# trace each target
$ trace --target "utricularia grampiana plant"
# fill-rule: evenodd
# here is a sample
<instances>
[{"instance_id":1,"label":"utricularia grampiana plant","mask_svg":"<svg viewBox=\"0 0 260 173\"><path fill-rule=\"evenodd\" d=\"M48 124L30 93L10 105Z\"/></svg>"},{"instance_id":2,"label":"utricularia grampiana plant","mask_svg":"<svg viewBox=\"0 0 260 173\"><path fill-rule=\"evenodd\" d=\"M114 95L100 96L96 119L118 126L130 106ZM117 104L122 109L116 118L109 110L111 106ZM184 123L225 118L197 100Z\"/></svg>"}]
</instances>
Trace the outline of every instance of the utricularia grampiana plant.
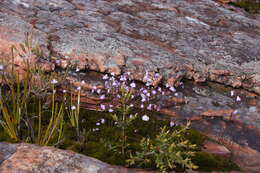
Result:
<instances>
[{"instance_id":1,"label":"utricularia grampiana plant","mask_svg":"<svg viewBox=\"0 0 260 173\"><path fill-rule=\"evenodd\" d=\"M92 92L98 94L101 100L104 100L104 103L108 100L110 101L110 104L103 104L99 105L101 110L110 112L112 117L115 122L117 127L121 129L121 134L120 143L121 153L125 154L127 146L126 128L130 126L133 120L137 118L137 113L132 113L131 108L135 107L150 111L154 110L155 111L160 111L161 107L153 102L162 95L165 95L165 91L160 87L156 88L152 86L152 77L151 78L147 72L144 77L144 81L146 81L146 87L138 87L136 81L132 80L130 72L126 72L120 76L116 76L112 72L111 75L106 74L103 76L104 84L104 88L93 87ZM144 121L149 121L150 117L146 114L145 114L140 118ZM171 92L176 92L176 88L167 86ZM154 74L153 78L159 77L159 74Z\"/></svg>"}]
</instances>

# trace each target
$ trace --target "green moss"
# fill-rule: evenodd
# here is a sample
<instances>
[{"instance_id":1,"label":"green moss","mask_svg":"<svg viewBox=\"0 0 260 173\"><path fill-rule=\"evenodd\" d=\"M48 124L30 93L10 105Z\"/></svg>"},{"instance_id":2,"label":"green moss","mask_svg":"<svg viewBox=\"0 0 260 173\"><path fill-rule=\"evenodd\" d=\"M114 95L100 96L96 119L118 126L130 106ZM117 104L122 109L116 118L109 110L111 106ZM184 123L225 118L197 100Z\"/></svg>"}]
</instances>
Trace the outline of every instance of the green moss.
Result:
<instances>
[{"instance_id":1,"label":"green moss","mask_svg":"<svg viewBox=\"0 0 260 173\"><path fill-rule=\"evenodd\" d=\"M186 137L192 144L196 144L198 149L200 150L203 145L204 141L209 138L207 137L198 131L194 129L189 129L188 131L188 135L187 133Z\"/></svg>"},{"instance_id":2,"label":"green moss","mask_svg":"<svg viewBox=\"0 0 260 173\"><path fill-rule=\"evenodd\" d=\"M235 170L239 171L240 169L235 163L230 160L227 159L221 156L216 155L204 152L197 152L193 159L192 159L195 164L199 166L199 170L202 171L228 171Z\"/></svg>"},{"instance_id":3,"label":"green moss","mask_svg":"<svg viewBox=\"0 0 260 173\"><path fill-rule=\"evenodd\" d=\"M260 3L258 2L256 1L258 0L241 0L237 2L233 2L229 3L231 4L238 7L242 8L251 13L259 13L260 11Z\"/></svg>"}]
</instances>

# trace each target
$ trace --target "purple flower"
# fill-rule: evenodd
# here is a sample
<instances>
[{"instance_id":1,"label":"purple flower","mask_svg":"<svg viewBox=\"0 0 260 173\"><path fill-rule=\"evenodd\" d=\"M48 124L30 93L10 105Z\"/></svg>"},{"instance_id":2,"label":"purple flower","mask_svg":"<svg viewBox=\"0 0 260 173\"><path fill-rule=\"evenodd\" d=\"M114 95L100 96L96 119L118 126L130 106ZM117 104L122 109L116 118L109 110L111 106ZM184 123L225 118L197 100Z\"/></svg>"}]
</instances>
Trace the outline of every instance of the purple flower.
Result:
<instances>
[{"instance_id":1,"label":"purple flower","mask_svg":"<svg viewBox=\"0 0 260 173\"><path fill-rule=\"evenodd\" d=\"M91 93L94 93L97 88L98 87L94 86L91 91Z\"/></svg>"},{"instance_id":2,"label":"purple flower","mask_svg":"<svg viewBox=\"0 0 260 173\"><path fill-rule=\"evenodd\" d=\"M107 80L109 77L106 73L103 77L103 80Z\"/></svg>"},{"instance_id":3,"label":"purple flower","mask_svg":"<svg viewBox=\"0 0 260 173\"><path fill-rule=\"evenodd\" d=\"M108 112L113 112L114 110L110 108L109 110L108 108Z\"/></svg>"},{"instance_id":4,"label":"purple flower","mask_svg":"<svg viewBox=\"0 0 260 173\"><path fill-rule=\"evenodd\" d=\"M101 93L101 89L97 89L97 93L100 94Z\"/></svg>"},{"instance_id":5,"label":"purple flower","mask_svg":"<svg viewBox=\"0 0 260 173\"><path fill-rule=\"evenodd\" d=\"M170 127L174 127L175 125L175 124L172 120L170 123Z\"/></svg>"},{"instance_id":6,"label":"purple flower","mask_svg":"<svg viewBox=\"0 0 260 173\"><path fill-rule=\"evenodd\" d=\"M234 110L232 114L237 114L238 112L238 110Z\"/></svg>"},{"instance_id":7,"label":"purple flower","mask_svg":"<svg viewBox=\"0 0 260 173\"><path fill-rule=\"evenodd\" d=\"M152 94L155 95L157 93L156 90L152 90Z\"/></svg>"},{"instance_id":8,"label":"purple flower","mask_svg":"<svg viewBox=\"0 0 260 173\"><path fill-rule=\"evenodd\" d=\"M126 76L122 75L122 77L121 75L119 80L122 81L126 81L127 80Z\"/></svg>"},{"instance_id":9,"label":"purple flower","mask_svg":"<svg viewBox=\"0 0 260 173\"><path fill-rule=\"evenodd\" d=\"M103 124L105 123L105 119L103 118L99 121Z\"/></svg>"},{"instance_id":10,"label":"purple flower","mask_svg":"<svg viewBox=\"0 0 260 173\"><path fill-rule=\"evenodd\" d=\"M238 95L236 98L237 103L238 102L242 101L241 100L241 99Z\"/></svg>"},{"instance_id":11,"label":"purple flower","mask_svg":"<svg viewBox=\"0 0 260 173\"><path fill-rule=\"evenodd\" d=\"M76 108L77 107L73 105L72 107L71 105L71 110L75 110Z\"/></svg>"},{"instance_id":12,"label":"purple flower","mask_svg":"<svg viewBox=\"0 0 260 173\"><path fill-rule=\"evenodd\" d=\"M113 76L109 78L110 81L114 81L115 79Z\"/></svg>"},{"instance_id":13,"label":"purple flower","mask_svg":"<svg viewBox=\"0 0 260 173\"><path fill-rule=\"evenodd\" d=\"M144 108L144 105L142 103L140 107L143 108Z\"/></svg>"},{"instance_id":14,"label":"purple flower","mask_svg":"<svg viewBox=\"0 0 260 173\"><path fill-rule=\"evenodd\" d=\"M149 104L147 107L148 110L152 110L152 104Z\"/></svg>"},{"instance_id":15,"label":"purple flower","mask_svg":"<svg viewBox=\"0 0 260 173\"><path fill-rule=\"evenodd\" d=\"M155 75L156 78L160 77L160 75L161 74L157 73Z\"/></svg>"},{"instance_id":16,"label":"purple flower","mask_svg":"<svg viewBox=\"0 0 260 173\"><path fill-rule=\"evenodd\" d=\"M161 92L162 92L162 88L160 87L158 87L158 91Z\"/></svg>"},{"instance_id":17,"label":"purple flower","mask_svg":"<svg viewBox=\"0 0 260 173\"><path fill-rule=\"evenodd\" d=\"M55 79L54 78L51 82L51 84L57 84L59 82Z\"/></svg>"},{"instance_id":18,"label":"purple flower","mask_svg":"<svg viewBox=\"0 0 260 173\"><path fill-rule=\"evenodd\" d=\"M97 122L96 125L99 126L101 125L100 122Z\"/></svg>"},{"instance_id":19,"label":"purple flower","mask_svg":"<svg viewBox=\"0 0 260 173\"><path fill-rule=\"evenodd\" d=\"M235 92L232 90L230 94L232 96L234 96Z\"/></svg>"},{"instance_id":20,"label":"purple flower","mask_svg":"<svg viewBox=\"0 0 260 173\"><path fill-rule=\"evenodd\" d=\"M136 85L133 81L130 85L131 88L135 88L136 86Z\"/></svg>"},{"instance_id":21,"label":"purple flower","mask_svg":"<svg viewBox=\"0 0 260 173\"><path fill-rule=\"evenodd\" d=\"M151 86L151 84L152 83L148 82L147 81L146 86Z\"/></svg>"},{"instance_id":22,"label":"purple flower","mask_svg":"<svg viewBox=\"0 0 260 173\"><path fill-rule=\"evenodd\" d=\"M101 100L105 99L105 95L101 95L100 98L101 99L103 99Z\"/></svg>"},{"instance_id":23,"label":"purple flower","mask_svg":"<svg viewBox=\"0 0 260 173\"><path fill-rule=\"evenodd\" d=\"M113 72L110 74L113 76L115 76L115 73Z\"/></svg>"},{"instance_id":24,"label":"purple flower","mask_svg":"<svg viewBox=\"0 0 260 173\"><path fill-rule=\"evenodd\" d=\"M165 93L166 92L162 91L162 95L165 95Z\"/></svg>"},{"instance_id":25,"label":"purple flower","mask_svg":"<svg viewBox=\"0 0 260 173\"><path fill-rule=\"evenodd\" d=\"M118 84L115 80L112 84L112 86L118 86Z\"/></svg>"},{"instance_id":26,"label":"purple flower","mask_svg":"<svg viewBox=\"0 0 260 173\"><path fill-rule=\"evenodd\" d=\"M103 104L101 104L100 107L103 111L104 110L106 109L106 106Z\"/></svg>"},{"instance_id":27,"label":"purple flower","mask_svg":"<svg viewBox=\"0 0 260 173\"><path fill-rule=\"evenodd\" d=\"M143 115L142 118L143 121L149 121L149 116L145 115Z\"/></svg>"},{"instance_id":28,"label":"purple flower","mask_svg":"<svg viewBox=\"0 0 260 173\"><path fill-rule=\"evenodd\" d=\"M169 90L173 92L176 92L176 89L174 87L170 87Z\"/></svg>"}]
</instances>

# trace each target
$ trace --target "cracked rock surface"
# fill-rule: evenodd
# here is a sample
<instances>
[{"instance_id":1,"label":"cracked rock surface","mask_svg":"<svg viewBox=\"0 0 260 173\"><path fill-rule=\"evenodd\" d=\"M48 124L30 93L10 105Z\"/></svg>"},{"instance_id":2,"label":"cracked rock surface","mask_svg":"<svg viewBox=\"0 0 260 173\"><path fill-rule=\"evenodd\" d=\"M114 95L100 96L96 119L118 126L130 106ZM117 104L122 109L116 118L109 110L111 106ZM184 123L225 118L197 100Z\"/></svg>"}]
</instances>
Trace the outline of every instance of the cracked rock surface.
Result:
<instances>
[{"instance_id":1,"label":"cracked rock surface","mask_svg":"<svg viewBox=\"0 0 260 173\"><path fill-rule=\"evenodd\" d=\"M8 45L22 40L24 31L35 31L36 40L41 46L46 48L45 54L55 62L57 67L66 68L69 64L82 70L89 69L102 72L114 72L118 74L124 71L135 71L135 79L142 80L144 71L159 72L163 77L164 83L171 79L173 85L178 85L180 80L184 78L201 82L209 80L236 87L242 87L260 94L260 23L259 16L254 16L240 10L232 11L223 7L219 4L212 0L191 0L162 1L153 0L148 2L144 0L98 0L94 1L72 0L2 0L0 4L0 38L1 44L0 48L4 50Z\"/></svg>"}]
</instances>

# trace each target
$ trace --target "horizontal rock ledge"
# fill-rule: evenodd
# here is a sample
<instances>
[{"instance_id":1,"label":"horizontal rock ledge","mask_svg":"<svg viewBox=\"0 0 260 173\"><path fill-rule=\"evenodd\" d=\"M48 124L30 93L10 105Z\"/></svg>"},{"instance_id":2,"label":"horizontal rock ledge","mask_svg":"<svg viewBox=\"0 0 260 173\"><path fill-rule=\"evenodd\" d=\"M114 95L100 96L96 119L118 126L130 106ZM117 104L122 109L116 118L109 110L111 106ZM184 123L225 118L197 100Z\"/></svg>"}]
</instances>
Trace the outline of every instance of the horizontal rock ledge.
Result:
<instances>
[{"instance_id":1,"label":"horizontal rock ledge","mask_svg":"<svg viewBox=\"0 0 260 173\"><path fill-rule=\"evenodd\" d=\"M44 51L45 59L57 67L85 70L92 70L103 72L120 74L125 71L132 71L134 79L143 81L144 72L159 73L161 77L153 81L155 85L161 82L177 86L182 79L192 79L197 82L212 81L217 82L237 88L244 88L259 94L260 90L260 24L259 16L250 14L236 8L230 10L212 0L155 1L150 2L144 1L131 1L117 0L113 1L101 0L99 2L74 0L73 1L59 0L51 2L39 0L19 1L5 0L1 2L0 13L0 48L0 52L6 54L11 45L17 45L24 40L24 32L34 32L34 43L38 43Z\"/></svg>"}]
</instances>

